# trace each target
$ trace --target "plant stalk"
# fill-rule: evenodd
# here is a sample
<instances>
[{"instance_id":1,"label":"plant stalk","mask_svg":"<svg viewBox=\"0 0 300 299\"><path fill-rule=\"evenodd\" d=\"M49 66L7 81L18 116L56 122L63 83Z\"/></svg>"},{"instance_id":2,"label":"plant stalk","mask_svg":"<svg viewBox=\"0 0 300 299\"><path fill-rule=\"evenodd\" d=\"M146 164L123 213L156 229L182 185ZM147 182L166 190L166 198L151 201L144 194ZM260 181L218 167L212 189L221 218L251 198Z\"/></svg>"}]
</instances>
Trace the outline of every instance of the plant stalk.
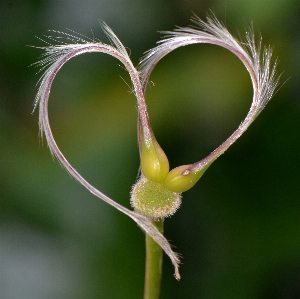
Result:
<instances>
[{"instance_id":1,"label":"plant stalk","mask_svg":"<svg viewBox=\"0 0 300 299\"><path fill-rule=\"evenodd\" d=\"M161 283L162 268L162 264L163 254L162 249L147 233L146 238L146 259L145 274L144 295L144 299L159 299L160 295ZM163 234L163 229L164 219L156 221L153 221L153 223L159 231Z\"/></svg>"}]
</instances>

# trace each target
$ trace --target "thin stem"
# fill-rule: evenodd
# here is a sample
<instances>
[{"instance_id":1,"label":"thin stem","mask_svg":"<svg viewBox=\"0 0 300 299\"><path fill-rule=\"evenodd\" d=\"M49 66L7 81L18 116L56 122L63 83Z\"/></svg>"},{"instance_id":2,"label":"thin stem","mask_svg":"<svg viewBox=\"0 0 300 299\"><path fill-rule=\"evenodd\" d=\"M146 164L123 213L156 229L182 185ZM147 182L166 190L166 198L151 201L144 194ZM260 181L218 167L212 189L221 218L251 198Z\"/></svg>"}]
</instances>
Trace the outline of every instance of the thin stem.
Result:
<instances>
[{"instance_id":1,"label":"thin stem","mask_svg":"<svg viewBox=\"0 0 300 299\"><path fill-rule=\"evenodd\" d=\"M159 299L160 293L161 280L162 270L162 266L163 254L162 249L152 238L152 237L147 234L146 237L146 263L145 276L144 295L144 299ZM160 220L156 221L153 221L153 223L159 231L159 232L163 234L163 228L164 220Z\"/></svg>"}]
</instances>

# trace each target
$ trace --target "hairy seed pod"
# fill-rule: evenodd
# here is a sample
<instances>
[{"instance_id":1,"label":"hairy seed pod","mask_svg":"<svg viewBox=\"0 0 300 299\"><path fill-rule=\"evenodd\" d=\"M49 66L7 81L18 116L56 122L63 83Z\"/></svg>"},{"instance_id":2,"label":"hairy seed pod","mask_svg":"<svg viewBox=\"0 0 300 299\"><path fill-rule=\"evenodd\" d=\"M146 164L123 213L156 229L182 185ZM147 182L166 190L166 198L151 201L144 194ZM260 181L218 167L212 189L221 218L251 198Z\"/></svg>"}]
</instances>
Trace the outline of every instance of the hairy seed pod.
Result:
<instances>
[{"instance_id":1,"label":"hairy seed pod","mask_svg":"<svg viewBox=\"0 0 300 299\"><path fill-rule=\"evenodd\" d=\"M173 215L179 207L181 203L181 194L179 193L173 192L165 188L162 184L151 181L144 177L142 177L133 187L131 193L131 204L134 209L138 212L152 219L159 219L167 217Z\"/></svg>"}]
</instances>

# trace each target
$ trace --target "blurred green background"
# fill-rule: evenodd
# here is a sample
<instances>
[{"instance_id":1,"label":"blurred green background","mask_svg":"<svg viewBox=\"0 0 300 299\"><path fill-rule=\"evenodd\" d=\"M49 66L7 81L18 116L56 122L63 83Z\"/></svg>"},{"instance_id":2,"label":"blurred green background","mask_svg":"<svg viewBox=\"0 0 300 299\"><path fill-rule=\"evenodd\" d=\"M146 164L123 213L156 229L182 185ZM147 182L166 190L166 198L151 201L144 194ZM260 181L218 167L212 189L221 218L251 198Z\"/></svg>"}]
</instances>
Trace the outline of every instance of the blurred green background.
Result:
<instances>
[{"instance_id":1,"label":"blurred green background","mask_svg":"<svg viewBox=\"0 0 300 299\"><path fill-rule=\"evenodd\" d=\"M223 155L214 163L195 187L184 194L182 208L171 218L166 220L165 234L182 256L181 281L175 281L171 262L165 256L161 298L246 299L300 299L300 192L299 188L300 146L299 132L300 110L300 0L174 0L52 1L48 0L14 1L1 0L0 9L0 195L0 295L0 299L113 298L142 298L144 274L144 235L134 222L92 195L69 176L51 156L45 142L38 138L38 113L31 114L39 76L37 68L27 66L38 60L42 50L26 46L45 46L37 37L49 34L48 29L64 31L68 28L92 38L94 36L108 42L97 21L104 20L114 31L128 49L135 65L146 50L154 46L161 36L158 31L174 29L175 25L184 26L189 25L192 12L203 18L211 8L235 36L243 35L247 26L253 21L256 34L261 31L264 43L274 45L274 54L280 58L279 73L284 72L281 82L287 81L247 132ZM129 77L116 60L106 55L93 53L77 57L66 64L55 79L50 98L50 120L57 142L68 159L92 184L121 204L129 207L129 192L137 177L139 164L136 134L136 122L137 112L135 99L122 79L130 84ZM210 45L195 45L176 50L161 61L153 73L146 97L150 116L157 139L169 157L171 167L195 162L206 156L230 135L244 118L251 102L252 89L248 73L237 58L226 50Z\"/></svg>"}]
</instances>

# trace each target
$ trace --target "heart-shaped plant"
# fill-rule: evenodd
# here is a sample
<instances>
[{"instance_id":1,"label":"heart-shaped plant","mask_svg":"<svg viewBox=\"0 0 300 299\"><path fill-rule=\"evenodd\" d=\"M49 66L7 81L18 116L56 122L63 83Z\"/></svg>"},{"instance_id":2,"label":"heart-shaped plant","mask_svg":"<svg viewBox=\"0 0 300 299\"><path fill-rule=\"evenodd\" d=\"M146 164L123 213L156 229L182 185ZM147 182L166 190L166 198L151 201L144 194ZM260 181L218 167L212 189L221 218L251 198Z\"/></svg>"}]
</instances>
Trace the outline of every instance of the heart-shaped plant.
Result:
<instances>
[{"instance_id":1,"label":"heart-shaped plant","mask_svg":"<svg viewBox=\"0 0 300 299\"><path fill-rule=\"evenodd\" d=\"M170 258L175 268L175 278L180 279L178 267L179 261L178 255L173 252L168 242L162 233L163 219L175 213L181 203L181 193L186 191L193 187L212 163L234 143L246 130L263 109L273 95L278 84L279 77L276 73L277 60L271 63L272 48L261 49L261 38L256 45L252 28L246 34L246 38L243 43L236 40L212 13L205 22L195 16L192 20L196 27L178 28L170 32L165 32L166 36L157 46L147 52L136 69L133 65L125 48L109 27L104 22L101 26L111 42L111 46L98 41L90 40L80 35L76 35L72 32L68 33L56 32L61 36L55 37L46 36L60 45L41 47L45 52L40 60L34 64L46 70L39 81L40 85L35 101L34 108L39 104L39 124L41 136L45 135L50 151L70 174L73 177L93 194L131 218L147 233L147 253L145 298L158 298L161 268L161 247ZM54 139L50 126L48 116L48 101L52 83L59 69L70 59L78 55L92 52L99 52L108 54L116 58L123 63L130 76L138 107L138 141L140 154L141 174L137 183L133 186L131 194L131 204L134 212L122 206L104 194L89 183L73 168L61 152ZM243 121L230 137L205 158L193 164L176 167L170 171L168 159L156 139L151 127L144 96L146 87L152 71L161 58L179 47L199 43L205 43L217 45L227 49L239 58L249 73L253 87L253 99L248 113ZM62 38L70 43L62 43Z\"/></svg>"}]
</instances>

